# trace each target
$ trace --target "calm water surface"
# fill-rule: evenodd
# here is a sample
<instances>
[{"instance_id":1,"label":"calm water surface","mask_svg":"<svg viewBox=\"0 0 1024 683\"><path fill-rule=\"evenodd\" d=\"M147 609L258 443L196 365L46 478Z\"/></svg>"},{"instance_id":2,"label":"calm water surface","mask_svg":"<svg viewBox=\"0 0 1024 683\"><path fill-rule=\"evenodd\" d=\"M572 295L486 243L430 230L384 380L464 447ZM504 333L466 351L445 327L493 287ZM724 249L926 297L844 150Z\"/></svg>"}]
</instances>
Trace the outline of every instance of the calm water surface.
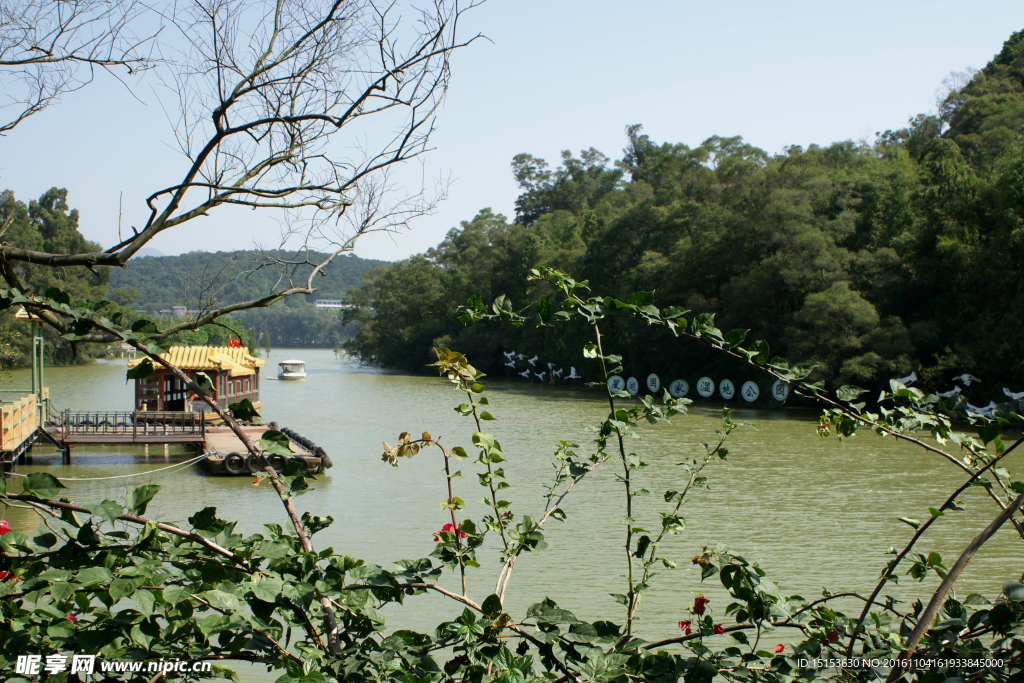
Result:
<instances>
[{"instance_id":1,"label":"calm water surface","mask_svg":"<svg viewBox=\"0 0 1024 683\"><path fill-rule=\"evenodd\" d=\"M812 412L736 409L733 420L753 422L757 429L738 429L729 439L729 460L708 466L709 490L697 492L684 507L687 530L663 544L663 554L680 564L654 578L641 610L638 634L649 639L671 636L694 592L706 591L720 616L728 600L717 581L704 586L691 559L704 546L726 546L759 564L788 591L812 599L827 589L870 592L892 546L902 547L913 531L899 517L925 518L964 478L951 464L912 446L865 433L843 443L817 438ZM464 400L443 379L386 373L335 357L332 351L278 349L273 352L262 387L263 417L298 431L326 449L335 464L308 494L295 499L298 509L336 518L333 526L314 537L314 543L388 567L393 560L424 557L433 550L432 534L447 521L439 504L446 494L440 451L430 448L394 469L379 460L383 441L394 444L399 433L428 431L449 446L471 447L472 422L451 410ZM547 524L548 551L519 558L505 605L520 618L528 605L548 596L582 618L621 621L621 608L608 594L624 593L623 494L614 479L619 470L610 460L585 479L562 504L569 520ZM75 448L72 465L64 466L55 450L37 446L33 463L18 473L45 470L66 481L69 497L82 503L120 497L133 487L150 482L164 486L148 515L182 523L198 509L215 504L221 518L239 520L242 533L260 532L265 523L285 523L284 513L269 485L253 488L251 478L209 477L197 466L172 474L148 472L191 457L183 447L154 447L145 456L142 447ZM499 382L489 385L493 431L505 449L514 512L539 517L545 504L540 486L550 475L553 446L562 438L590 447L594 435L586 429L600 421L608 408L596 390ZM704 452L700 442L712 441L721 421L721 402L703 402L667 424L644 427L642 439L631 446L651 467L639 473L637 486L651 490L653 497L637 499L635 517L645 528L656 528L664 490L680 488L685 474L675 464ZM79 410L132 410L133 387L125 384L124 360L79 367L46 369L46 378L55 407ZM1023 542L1005 528L976 555L958 582L956 591L996 594L1002 581L1021 575ZM991 520L995 508L980 490L969 490L963 499L968 511L941 519L917 546L922 552L939 551L949 566L973 536ZM388 611L392 627L428 629L462 611L452 602L433 594ZM470 597L479 601L492 591L497 572L496 537L490 538L470 579ZM473 464L463 461L455 492L470 504L465 516L479 519L485 512ZM276 360L295 357L306 360L308 379L303 382L276 381ZM904 576L895 594L902 598L928 597L938 584L933 575L922 586ZM18 509L6 513L13 528L35 527L38 522ZM139 476L107 481L67 481L127 474ZM12 383L28 386L29 373L16 370ZM440 583L456 590L458 578L446 573ZM1019 473L1022 464L1015 454L1006 468ZM249 672L245 680L268 680L263 673Z\"/></svg>"}]
</instances>

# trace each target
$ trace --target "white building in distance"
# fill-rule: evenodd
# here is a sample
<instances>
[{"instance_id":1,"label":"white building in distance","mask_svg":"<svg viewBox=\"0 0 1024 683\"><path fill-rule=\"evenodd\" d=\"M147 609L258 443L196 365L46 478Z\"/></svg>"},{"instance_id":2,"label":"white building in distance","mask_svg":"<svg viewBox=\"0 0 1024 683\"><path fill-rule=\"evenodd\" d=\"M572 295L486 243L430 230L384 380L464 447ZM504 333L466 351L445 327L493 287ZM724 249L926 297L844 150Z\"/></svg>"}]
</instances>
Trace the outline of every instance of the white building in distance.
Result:
<instances>
[{"instance_id":1,"label":"white building in distance","mask_svg":"<svg viewBox=\"0 0 1024 683\"><path fill-rule=\"evenodd\" d=\"M353 308L353 305L343 303L343 301L339 299L316 299L314 304L316 309L346 309Z\"/></svg>"}]
</instances>

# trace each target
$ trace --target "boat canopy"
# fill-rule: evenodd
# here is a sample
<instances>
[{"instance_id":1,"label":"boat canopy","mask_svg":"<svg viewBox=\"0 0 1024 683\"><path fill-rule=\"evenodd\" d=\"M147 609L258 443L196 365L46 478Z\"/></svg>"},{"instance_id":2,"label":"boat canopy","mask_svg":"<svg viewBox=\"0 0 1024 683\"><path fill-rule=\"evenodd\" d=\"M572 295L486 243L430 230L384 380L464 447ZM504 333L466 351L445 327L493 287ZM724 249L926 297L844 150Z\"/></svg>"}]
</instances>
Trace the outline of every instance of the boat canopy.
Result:
<instances>
[{"instance_id":1,"label":"boat canopy","mask_svg":"<svg viewBox=\"0 0 1024 683\"><path fill-rule=\"evenodd\" d=\"M279 363L280 366L291 365L304 365L304 361L300 360L287 360Z\"/></svg>"}]
</instances>

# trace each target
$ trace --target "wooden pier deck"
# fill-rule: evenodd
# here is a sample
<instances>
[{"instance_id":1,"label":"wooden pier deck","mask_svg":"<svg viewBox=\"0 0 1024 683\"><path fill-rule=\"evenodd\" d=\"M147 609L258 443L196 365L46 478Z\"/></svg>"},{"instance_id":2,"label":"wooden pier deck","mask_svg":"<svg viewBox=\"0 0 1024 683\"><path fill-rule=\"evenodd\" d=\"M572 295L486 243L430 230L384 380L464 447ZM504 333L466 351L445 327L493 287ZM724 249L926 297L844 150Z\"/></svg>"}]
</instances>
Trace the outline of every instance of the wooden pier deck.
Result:
<instances>
[{"instance_id":1,"label":"wooden pier deck","mask_svg":"<svg viewBox=\"0 0 1024 683\"><path fill-rule=\"evenodd\" d=\"M180 444L193 446L200 452L208 454L205 465L214 474L245 474L259 471L258 463L253 464L242 441L226 426L211 426L203 412L128 411L55 412L48 406L49 394L44 388L40 393L4 405L0 415L0 429L3 435L0 450L0 463L6 472L25 460L33 444L42 443L53 446L62 452L62 463L71 464L72 449L80 445L123 445ZM325 454L307 439L290 432L289 449L293 455L286 457L273 455L271 465L280 471L289 460L298 459L303 469L321 470L331 465ZM245 426L244 431L252 441L259 441L270 426ZM41 408L38 396L42 396L44 404Z\"/></svg>"},{"instance_id":2,"label":"wooden pier deck","mask_svg":"<svg viewBox=\"0 0 1024 683\"><path fill-rule=\"evenodd\" d=\"M194 412L95 411L89 412L53 411L47 406L41 410L35 394L3 406L0 416L0 427L3 437L0 443L0 462L6 471L18 463L35 443L43 442L61 450L63 463L71 463L71 450L78 445L186 444L205 450L207 423L205 414ZM44 388L42 395L48 402L48 391Z\"/></svg>"}]
</instances>

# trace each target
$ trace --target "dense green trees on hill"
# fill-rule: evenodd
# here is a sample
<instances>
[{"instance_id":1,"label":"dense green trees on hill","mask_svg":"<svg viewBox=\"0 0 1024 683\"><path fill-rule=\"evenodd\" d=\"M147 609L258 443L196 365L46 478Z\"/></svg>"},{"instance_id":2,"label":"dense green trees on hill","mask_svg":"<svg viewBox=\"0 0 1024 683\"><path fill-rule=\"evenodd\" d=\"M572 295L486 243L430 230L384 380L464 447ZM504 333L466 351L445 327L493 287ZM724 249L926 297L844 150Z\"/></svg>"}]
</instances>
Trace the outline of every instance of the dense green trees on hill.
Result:
<instances>
[{"instance_id":1,"label":"dense green trees on hill","mask_svg":"<svg viewBox=\"0 0 1024 683\"><path fill-rule=\"evenodd\" d=\"M214 297L226 304L235 303L265 295L277 279L279 273L273 269L258 269L264 258L260 252L240 250L232 252L213 252L195 251L178 256L144 257L129 261L127 268L113 271L110 277L110 287L122 289L135 287L133 307L152 312L182 304L194 310ZM341 298L348 289L359 285L363 273L386 262L350 257L336 258L325 270L326 276L317 279L316 295L292 297L282 301L284 306L297 308L309 305L317 298ZM291 275L294 280L305 280L311 268L297 267ZM294 252L282 252L273 254L281 259L298 260ZM311 252L310 259L323 260L328 255Z\"/></svg>"},{"instance_id":2,"label":"dense green trees on hill","mask_svg":"<svg viewBox=\"0 0 1024 683\"><path fill-rule=\"evenodd\" d=\"M1020 273L1024 233L1024 32L1013 35L993 62L948 94L937 116L915 116L906 129L882 132L874 146L847 141L805 149L795 146L773 156L734 137L712 137L697 147L652 141L639 126L628 127L624 158L614 163L592 148L577 158L566 152L557 170L531 155L518 155L511 166L522 189L513 223L487 209L450 232L444 243L422 255L367 274L363 287L348 297L365 308L349 317L364 324L349 350L386 365L416 369L429 361L432 343L464 351L489 373L504 372L502 350L514 349L566 366L582 366L579 341L568 328L464 327L453 319L455 308L477 292L486 301L504 293L520 308L547 291L528 287L524 277L531 267L548 264L590 281L593 292L625 299L635 291L652 291L659 306L683 305L697 313L715 313L718 328L751 327L751 336L768 340L774 353L817 364L819 378L875 386L914 369L933 390L947 390L951 376L967 371L986 379L982 391L995 397L1004 385L1024 391L1024 332L1018 323L1024 311L1024 280ZM729 371L720 361L639 328L614 329L612 347L624 351L627 372L679 376Z\"/></svg>"},{"instance_id":3,"label":"dense green trees on hill","mask_svg":"<svg viewBox=\"0 0 1024 683\"><path fill-rule=\"evenodd\" d=\"M38 199L30 201L27 205L8 190L0 192L0 241L36 251L67 253L99 249L99 245L87 241L78 230L79 213L68 206L66 189L51 188ZM43 292L50 287L58 287L66 291L75 299L99 300L104 298L108 276L107 269L98 269L95 273L82 268L53 269L30 264L22 264L16 272L27 289ZM3 337L0 344L0 367L16 366L30 362L32 344L28 323L16 323L12 310L0 311L0 331ZM67 364L79 359L87 359L103 352L102 348L73 348L71 343L60 338L54 330L46 329L44 333L50 363Z\"/></svg>"}]
</instances>

